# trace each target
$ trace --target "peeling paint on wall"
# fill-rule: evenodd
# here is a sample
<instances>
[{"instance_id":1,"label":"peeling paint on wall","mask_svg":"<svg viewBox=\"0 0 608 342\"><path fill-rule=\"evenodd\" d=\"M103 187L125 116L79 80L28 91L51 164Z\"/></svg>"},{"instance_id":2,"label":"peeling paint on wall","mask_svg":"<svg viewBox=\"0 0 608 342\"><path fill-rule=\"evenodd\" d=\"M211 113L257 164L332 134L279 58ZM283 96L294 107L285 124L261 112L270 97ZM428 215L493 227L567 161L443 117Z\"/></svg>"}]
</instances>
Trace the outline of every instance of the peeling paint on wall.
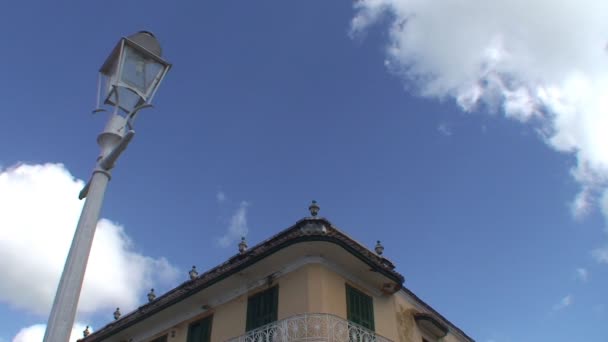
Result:
<instances>
[{"instance_id":1,"label":"peeling paint on wall","mask_svg":"<svg viewBox=\"0 0 608 342\"><path fill-rule=\"evenodd\" d=\"M415 325L414 315L416 312L416 310L411 308L406 308L402 305L399 305L399 309L397 310L396 315L398 326L398 333L400 342L415 342Z\"/></svg>"}]
</instances>

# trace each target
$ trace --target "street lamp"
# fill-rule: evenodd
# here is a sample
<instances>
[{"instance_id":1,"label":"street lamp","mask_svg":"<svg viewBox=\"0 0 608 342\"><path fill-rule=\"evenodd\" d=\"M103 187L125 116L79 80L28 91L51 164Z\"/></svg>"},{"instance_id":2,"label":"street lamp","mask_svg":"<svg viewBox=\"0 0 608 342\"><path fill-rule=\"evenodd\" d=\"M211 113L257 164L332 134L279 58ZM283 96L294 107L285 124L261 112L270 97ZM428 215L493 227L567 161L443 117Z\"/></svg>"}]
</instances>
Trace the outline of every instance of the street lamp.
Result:
<instances>
[{"instance_id":1,"label":"street lamp","mask_svg":"<svg viewBox=\"0 0 608 342\"><path fill-rule=\"evenodd\" d=\"M120 154L125 150L135 134L133 127L136 115L142 108L151 107L150 103L163 78L172 66L161 57L161 47L153 34L145 30L121 39L101 67L98 85L98 107L93 113L105 111L99 107L99 99L104 97L104 104L114 107L104 130L99 134L97 141L101 151L90 179L79 195L80 199L86 198L57 290L44 338L44 342L67 342L69 338L74 321L79 297L90 251L106 188L111 176L111 171Z\"/></svg>"}]
</instances>

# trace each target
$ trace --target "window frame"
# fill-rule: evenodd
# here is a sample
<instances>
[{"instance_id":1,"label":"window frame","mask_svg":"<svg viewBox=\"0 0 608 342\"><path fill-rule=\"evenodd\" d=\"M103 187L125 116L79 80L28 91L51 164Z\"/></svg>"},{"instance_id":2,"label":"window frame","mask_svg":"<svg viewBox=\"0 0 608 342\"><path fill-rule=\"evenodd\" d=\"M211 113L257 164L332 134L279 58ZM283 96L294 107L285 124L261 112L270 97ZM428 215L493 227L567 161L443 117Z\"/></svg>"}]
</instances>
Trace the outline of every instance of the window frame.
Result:
<instances>
[{"instance_id":1,"label":"window frame","mask_svg":"<svg viewBox=\"0 0 608 342\"><path fill-rule=\"evenodd\" d=\"M374 298L347 283L345 285L346 291L347 319L348 321L359 325L371 331L375 331ZM362 310L362 305L368 305L368 312ZM358 303L353 303L354 296L359 298ZM364 317L356 317L359 316L364 316L365 312L368 316L366 320ZM357 306L361 306L359 310L357 310Z\"/></svg>"},{"instance_id":2,"label":"window frame","mask_svg":"<svg viewBox=\"0 0 608 342\"><path fill-rule=\"evenodd\" d=\"M261 291L257 292L249 296L247 301L246 316L246 326L245 328L246 332L253 330L270 323L278 321L279 287L276 285ZM260 311L264 311L264 305L269 312L260 315ZM265 316L271 316L268 318Z\"/></svg>"},{"instance_id":3,"label":"window frame","mask_svg":"<svg viewBox=\"0 0 608 342\"><path fill-rule=\"evenodd\" d=\"M188 324L188 329L186 338L186 342L209 342L211 341L211 337L213 324L213 315L209 315L193 321ZM204 324L204 323L208 324L208 330L207 334L206 339L203 339L203 341L195 341L191 339L195 338L190 334L192 334L193 326L197 324Z\"/></svg>"}]
</instances>

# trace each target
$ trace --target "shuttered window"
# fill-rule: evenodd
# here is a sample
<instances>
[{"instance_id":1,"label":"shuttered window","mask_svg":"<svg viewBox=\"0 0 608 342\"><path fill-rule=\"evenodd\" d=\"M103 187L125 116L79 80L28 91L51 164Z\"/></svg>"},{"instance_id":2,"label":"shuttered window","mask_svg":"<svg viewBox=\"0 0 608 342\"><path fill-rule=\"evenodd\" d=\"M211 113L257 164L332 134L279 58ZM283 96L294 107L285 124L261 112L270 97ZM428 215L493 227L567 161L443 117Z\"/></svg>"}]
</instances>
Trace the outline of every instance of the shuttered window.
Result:
<instances>
[{"instance_id":1,"label":"shuttered window","mask_svg":"<svg viewBox=\"0 0 608 342\"><path fill-rule=\"evenodd\" d=\"M212 316L208 316L208 317L190 324L188 329L188 333L187 342L210 342L211 331L212 321Z\"/></svg>"},{"instance_id":2,"label":"shuttered window","mask_svg":"<svg viewBox=\"0 0 608 342\"><path fill-rule=\"evenodd\" d=\"M247 311L246 330L248 331L272 322L277 321L278 303L278 286L275 286L269 289L251 296L248 300Z\"/></svg>"},{"instance_id":3,"label":"shuttered window","mask_svg":"<svg viewBox=\"0 0 608 342\"><path fill-rule=\"evenodd\" d=\"M373 331L375 330L374 324L373 301L372 297L368 296L365 294L346 284L347 308L347 319L352 322L353 322Z\"/></svg>"}]
</instances>

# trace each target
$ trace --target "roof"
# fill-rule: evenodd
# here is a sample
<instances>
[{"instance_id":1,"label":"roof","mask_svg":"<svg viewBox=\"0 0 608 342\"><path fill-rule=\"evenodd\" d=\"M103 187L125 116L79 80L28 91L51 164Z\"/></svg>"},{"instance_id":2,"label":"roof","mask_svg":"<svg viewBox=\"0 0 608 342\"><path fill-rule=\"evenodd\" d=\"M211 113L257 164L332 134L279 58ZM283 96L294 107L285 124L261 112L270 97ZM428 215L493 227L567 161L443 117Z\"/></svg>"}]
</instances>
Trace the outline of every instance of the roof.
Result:
<instances>
[{"instance_id":1,"label":"roof","mask_svg":"<svg viewBox=\"0 0 608 342\"><path fill-rule=\"evenodd\" d=\"M196 278L185 282L157 298L153 302L145 304L134 311L109 324L79 341L86 342L101 341L167 308L244 269L264 258L280 250L296 243L307 241L323 241L337 244L368 265L375 271L394 281L396 285L391 290L395 292L402 288L404 277L395 270L395 266L387 259L374 253L361 244L351 238L334 226L326 218L308 217L297 222L293 225L242 253L232 257L225 262L200 275Z\"/></svg>"}]
</instances>

